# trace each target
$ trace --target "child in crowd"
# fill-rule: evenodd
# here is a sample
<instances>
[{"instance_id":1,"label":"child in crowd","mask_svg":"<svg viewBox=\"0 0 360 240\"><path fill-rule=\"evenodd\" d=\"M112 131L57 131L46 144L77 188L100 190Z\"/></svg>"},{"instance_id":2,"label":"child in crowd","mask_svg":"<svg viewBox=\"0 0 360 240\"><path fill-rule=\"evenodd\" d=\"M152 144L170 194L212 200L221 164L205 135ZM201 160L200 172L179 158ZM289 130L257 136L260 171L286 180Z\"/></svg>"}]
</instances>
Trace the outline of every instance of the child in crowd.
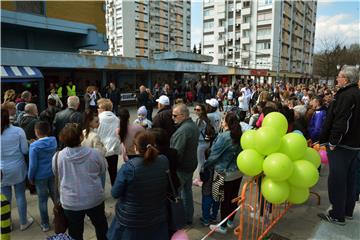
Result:
<instances>
[{"instance_id":1,"label":"child in crowd","mask_svg":"<svg viewBox=\"0 0 360 240\"><path fill-rule=\"evenodd\" d=\"M212 168L208 168L206 169L202 169L200 173L200 180L203 182L202 187L202 216L200 220L203 226L207 227L208 226L212 223L216 223L218 211L220 206L220 203L215 201L212 196L212 189L213 175L214 169Z\"/></svg>"},{"instance_id":2,"label":"child in crowd","mask_svg":"<svg viewBox=\"0 0 360 240\"><path fill-rule=\"evenodd\" d=\"M28 178L31 184L35 184L37 195L38 193L38 201L41 220L41 227L42 231L47 232L50 228L49 224L48 207L47 203L49 194L54 203L55 199L54 192L55 183L54 176L52 170L52 158L56 152L57 146L56 138L52 136L49 136L50 130L50 126L48 122L44 121L40 121L35 124L35 135L37 136L37 140L30 145L29 154L29 163Z\"/></svg>"},{"instance_id":3,"label":"child in crowd","mask_svg":"<svg viewBox=\"0 0 360 240\"><path fill-rule=\"evenodd\" d=\"M134 120L134 124L137 125L139 125L145 128L146 129L148 129L152 127L152 122L146 118L147 114L147 110L145 106L141 106L138 110L137 112L138 116L138 118Z\"/></svg>"}]
</instances>

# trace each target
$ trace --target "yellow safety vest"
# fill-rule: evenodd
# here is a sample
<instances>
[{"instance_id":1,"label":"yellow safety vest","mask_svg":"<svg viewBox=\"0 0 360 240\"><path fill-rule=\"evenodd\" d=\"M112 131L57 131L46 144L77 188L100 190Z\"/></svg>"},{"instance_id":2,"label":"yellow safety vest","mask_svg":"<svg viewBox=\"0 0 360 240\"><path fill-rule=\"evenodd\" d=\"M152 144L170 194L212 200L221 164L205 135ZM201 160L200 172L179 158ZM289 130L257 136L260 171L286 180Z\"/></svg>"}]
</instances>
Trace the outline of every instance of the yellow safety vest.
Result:
<instances>
[{"instance_id":1,"label":"yellow safety vest","mask_svg":"<svg viewBox=\"0 0 360 240\"><path fill-rule=\"evenodd\" d=\"M76 96L76 86L74 85L73 84L71 89L69 85L66 86L67 90L67 95L70 96Z\"/></svg>"},{"instance_id":2,"label":"yellow safety vest","mask_svg":"<svg viewBox=\"0 0 360 240\"><path fill-rule=\"evenodd\" d=\"M62 97L62 86L60 86L57 90L57 94L61 99Z\"/></svg>"},{"instance_id":3,"label":"yellow safety vest","mask_svg":"<svg viewBox=\"0 0 360 240\"><path fill-rule=\"evenodd\" d=\"M1 194L0 193L1 201L1 232L0 239L3 240L10 240L10 234L11 230L10 225L11 225L10 220L10 214L11 210L9 201L6 199L5 195Z\"/></svg>"}]
</instances>

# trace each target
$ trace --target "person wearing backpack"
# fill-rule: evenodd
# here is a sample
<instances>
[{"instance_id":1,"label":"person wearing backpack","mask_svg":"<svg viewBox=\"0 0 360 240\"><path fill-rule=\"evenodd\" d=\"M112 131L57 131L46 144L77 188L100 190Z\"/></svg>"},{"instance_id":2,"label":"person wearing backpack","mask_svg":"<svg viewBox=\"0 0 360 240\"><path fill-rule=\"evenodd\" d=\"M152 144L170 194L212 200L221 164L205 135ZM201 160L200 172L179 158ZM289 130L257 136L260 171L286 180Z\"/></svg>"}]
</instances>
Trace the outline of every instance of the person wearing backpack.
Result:
<instances>
[{"instance_id":1,"label":"person wearing backpack","mask_svg":"<svg viewBox=\"0 0 360 240\"><path fill-rule=\"evenodd\" d=\"M215 130L206 114L206 108L204 104L197 104L194 109L196 114L198 117L195 122L200 132L198 145L197 152L197 156L198 164L197 169L198 173L199 173L205 161L205 152L209 147L211 143L210 143L214 138L215 134ZM193 185L201 186L202 184L201 180L197 177L193 180Z\"/></svg>"}]
</instances>

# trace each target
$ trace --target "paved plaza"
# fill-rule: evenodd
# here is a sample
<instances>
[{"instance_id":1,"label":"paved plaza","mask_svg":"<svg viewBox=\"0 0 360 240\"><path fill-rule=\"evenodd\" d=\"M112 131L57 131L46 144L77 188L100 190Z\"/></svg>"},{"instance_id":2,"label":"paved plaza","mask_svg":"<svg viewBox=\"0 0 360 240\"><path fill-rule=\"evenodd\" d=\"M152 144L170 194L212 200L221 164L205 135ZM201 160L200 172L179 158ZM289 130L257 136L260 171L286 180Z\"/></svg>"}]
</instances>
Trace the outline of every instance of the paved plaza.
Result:
<instances>
[{"instance_id":1,"label":"paved plaza","mask_svg":"<svg viewBox=\"0 0 360 240\"><path fill-rule=\"evenodd\" d=\"M271 231L271 232L284 238L275 238L282 239L301 240L305 239L330 240L340 240L360 239L360 203L357 203L353 220L347 221L345 226L340 226L321 221L317 216L317 213L324 211L329 207L327 192L327 185L328 167L324 166L321 171L319 183L311 190L321 195L321 202L318 207L316 199L312 194L309 200L304 204L297 206L293 206ZM16 240L41 240L54 234L53 230L46 233L41 231L37 195L30 195L27 190L26 194L28 205L27 213L35 219L34 224L25 231L19 231L19 220L15 201L14 199L12 204L13 230L11 235L11 239ZM210 231L208 227L203 227L200 223L199 219L201 215L201 188L193 185L193 190L195 205L194 225L186 230L190 240L199 240ZM111 216L108 219L108 223L110 224L114 214L116 200L111 197L110 191L111 187L109 177L107 176L105 208L107 212L111 212ZM90 220L86 219L85 223L84 240L90 240L96 239L95 232ZM217 240L225 239L223 240L237 239L231 230L225 236L217 233L212 234L208 239ZM130 108L131 117L132 121L136 115L136 108ZM50 218L52 221L52 202L49 200L49 212ZM238 214L235 219L235 223L238 223ZM119 163L119 168L123 163L122 159Z\"/></svg>"}]
</instances>

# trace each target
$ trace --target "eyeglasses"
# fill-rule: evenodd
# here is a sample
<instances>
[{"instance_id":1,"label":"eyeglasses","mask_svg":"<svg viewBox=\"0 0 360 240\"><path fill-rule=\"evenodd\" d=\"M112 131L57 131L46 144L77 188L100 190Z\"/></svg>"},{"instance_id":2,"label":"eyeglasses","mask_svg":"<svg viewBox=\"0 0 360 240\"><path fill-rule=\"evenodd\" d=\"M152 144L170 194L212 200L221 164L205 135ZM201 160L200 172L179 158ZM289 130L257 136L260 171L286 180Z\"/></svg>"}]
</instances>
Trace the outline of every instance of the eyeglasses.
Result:
<instances>
[{"instance_id":1,"label":"eyeglasses","mask_svg":"<svg viewBox=\"0 0 360 240\"><path fill-rule=\"evenodd\" d=\"M184 115L182 114L173 114L171 115L175 118L180 115Z\"/></svg>"},{"instance_id":2,"label":"eyeglasses","mask_svg":"<svg viewBox=\"0 0 360 240\"><path fill-rule=\"evenodd\" d=\"M202 110L199 108L194 108L195 111L200 112Z\"/></svg>"}]
</instances>

